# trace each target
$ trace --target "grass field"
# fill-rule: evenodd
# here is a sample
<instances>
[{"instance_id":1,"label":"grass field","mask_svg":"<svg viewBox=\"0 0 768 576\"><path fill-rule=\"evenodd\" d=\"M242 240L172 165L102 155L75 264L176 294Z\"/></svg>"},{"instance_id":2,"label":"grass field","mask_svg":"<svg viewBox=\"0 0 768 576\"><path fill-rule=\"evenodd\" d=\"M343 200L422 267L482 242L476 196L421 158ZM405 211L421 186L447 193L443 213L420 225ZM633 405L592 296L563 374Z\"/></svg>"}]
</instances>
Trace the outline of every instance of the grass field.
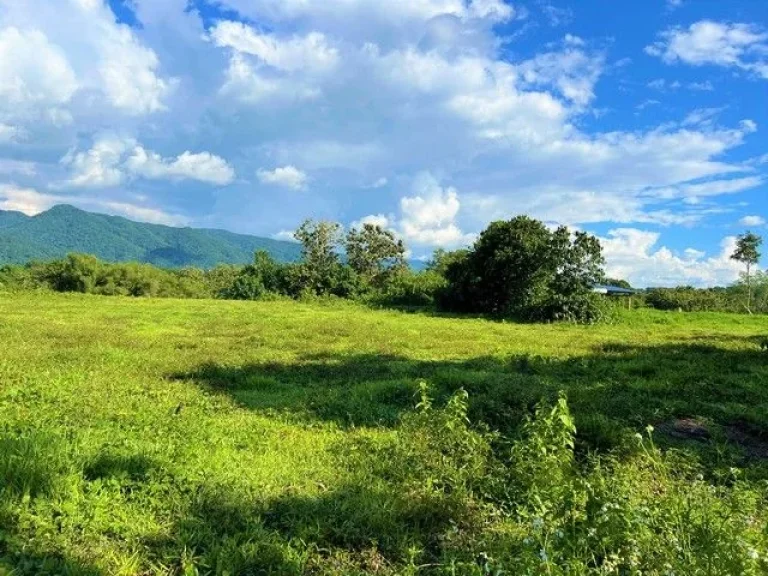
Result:
<instances>
[{"instance_id":1,"label":"grass field","mask_svg":"<svg viewBox=\"0 0 768 576\"><path fill-rule=\"evenodd\" d=\"M33 294L0 296L0 574L673 574L759 574L767 571L764 480L768 478L768 354L759 346L768 329L766 318L731 315L633 312L606 326L528 325L372 310L346 303L183 301ZM537 421L526 420L542 398L554 407L563 390L577 431L571 447L567 413L542 407ZM421 381L427 382L435 406L416 409ZM469 395L465 425L461 389Z\"/></svg>"}]
</instances>

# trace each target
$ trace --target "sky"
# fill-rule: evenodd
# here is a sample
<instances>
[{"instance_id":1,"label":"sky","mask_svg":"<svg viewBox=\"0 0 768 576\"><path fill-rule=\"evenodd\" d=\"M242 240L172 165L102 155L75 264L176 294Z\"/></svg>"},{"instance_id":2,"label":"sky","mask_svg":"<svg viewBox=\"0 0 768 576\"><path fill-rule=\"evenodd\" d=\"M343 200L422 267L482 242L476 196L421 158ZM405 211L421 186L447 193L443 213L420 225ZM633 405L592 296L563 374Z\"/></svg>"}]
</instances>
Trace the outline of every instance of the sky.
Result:
<instances>
[{"instance_id":1,"label":"sky","mask_svg":"<svg viewBox=\"0 0 768 576\"><path fill-rule=\"evenodd\" d=\"M601 239L609 273L638 285L717 285L737 280L741 267L729 259L739 232L768 233L768 2L757 0L649 0L630 2L607 0L35 0L0 0L0 209L36 214L60 203L155 223L216 228L286 239L305 218L332 219L349 226L373 221L403 237L413 258L426 258L436 249L469 246L489 222L521 214L591 232Z\"/></svg>"}]
</instances>

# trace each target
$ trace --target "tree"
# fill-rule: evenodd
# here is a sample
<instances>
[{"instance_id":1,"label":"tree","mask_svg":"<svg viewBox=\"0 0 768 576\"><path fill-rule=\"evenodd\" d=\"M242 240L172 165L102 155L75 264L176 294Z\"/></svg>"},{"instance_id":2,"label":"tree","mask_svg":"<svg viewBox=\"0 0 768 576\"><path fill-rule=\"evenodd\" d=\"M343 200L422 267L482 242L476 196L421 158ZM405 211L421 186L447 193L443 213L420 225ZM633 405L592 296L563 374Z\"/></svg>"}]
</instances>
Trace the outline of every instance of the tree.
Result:
<instances>
[{"instance_id":1,"label":"tree","mask_svg":"<svg viewBox=\"0 0 768 576\"><path fill-rule=\"evenodd\" d=\"M603 281L606 285L610 286L614 286L627 289L632 289L631 284L627 280L609 277L606 277Z\"/></svg>"},{"instance_id":2,"label":"tree","mask_svg":"<svg viewBox=\"0 0 768 576\"><path fill-rule=\"evenodd\" d=\"M751 299L752 295L751 278L751 268L758 263L761 255L759 249L763 241L761 237L748 231L737 238L736 248L730 258L746 265L747 301L747 312L751 314Z\"/></svg>"},{"instance_id":3,"label":"tree","mask_svg":"<svg viewBox=\"0 0 768 576\"><path fill-rule=\"evenodd\" d=\"M449 286L439 300L443 306L458 311L478 312L536 320L566 319L580 321L592 321L599 312L599 302L591 288L604 277L602 251L597 239L583 232L572 233L563 226L552 232L541 222L525 216L520 216L507 221L493 222L480 236L471 250L453 255L446 264L446 254L436 255L436 268L443 268Z\"/></svg>"},{"instance_id":4,"label":"tree","mask_svg":"<svg viewBox=\"0 0 768 576\"><path fill-rule=\"evenodd\" d=\"M271 294L281 294L285 292L283 266L274 260L266 250L259 250L254 253L253 263L244 267L223 293L226 298L244 300L255 300Z\"/></svg>"},{"instance_id":5,"label":"tree","mask_svg":"<svg viewBox=\"0 0 768 576\"><path fill-rule=\"evenodd\" d=\"M300 273L305 289L318 294L327 294L332 292L337 279L341 272L338 251L341 240L341 225L335 222L306 220L293 235L302 245L302 263Z\"/></svg>"},{"instance_id":6,"label":"tree","mask_svg":"<svg viewBox=\"0 0 768 576\"><path fill-rule=\"evenodd\" d=\"M355 272L365 281L378 287L394 272L405 270L405 248L402 240L398 240L391 231L385 230L378 225L364 224L361 230L355 228L351 229L347 235L345 244L348 263Z\"/></svg>"}]
</instances>

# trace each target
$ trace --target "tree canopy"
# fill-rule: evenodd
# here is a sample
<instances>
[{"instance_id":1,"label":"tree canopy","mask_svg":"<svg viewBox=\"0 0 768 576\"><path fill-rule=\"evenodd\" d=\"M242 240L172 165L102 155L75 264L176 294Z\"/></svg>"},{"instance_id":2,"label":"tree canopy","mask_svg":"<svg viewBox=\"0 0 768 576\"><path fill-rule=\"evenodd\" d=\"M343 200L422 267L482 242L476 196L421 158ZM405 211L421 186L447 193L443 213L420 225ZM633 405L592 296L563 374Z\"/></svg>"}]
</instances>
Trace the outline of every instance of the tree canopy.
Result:
<instances>
[{"instance_id":1,"label":"tree canopy","mask_svg":"<svg viewBox=\"0 0 768 576\"><path fill-rule=\"evenodd\" d=\"M592 287L604 278L602 250L597 239L583 232L572 233L564 226L552 231L539 221L525 216L519 216L510 220L493 222L479 237L472 249L455 256L444 268L449 285L441 301L446 308L459 311L494 314L532 320L555 320L594 321L599 314L599 299L593 294Z\"/></svg>"}]
</instances>

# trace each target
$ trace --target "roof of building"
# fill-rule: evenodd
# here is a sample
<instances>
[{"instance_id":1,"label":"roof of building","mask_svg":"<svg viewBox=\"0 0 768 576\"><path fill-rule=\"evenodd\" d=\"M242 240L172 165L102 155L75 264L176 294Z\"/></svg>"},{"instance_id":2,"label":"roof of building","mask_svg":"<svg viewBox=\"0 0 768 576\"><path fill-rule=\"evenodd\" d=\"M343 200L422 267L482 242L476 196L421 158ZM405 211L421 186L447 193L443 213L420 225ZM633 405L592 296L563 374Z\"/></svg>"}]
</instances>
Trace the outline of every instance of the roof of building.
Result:
<instances>
[{"instance_id":1,"label":"roof of building","mask_svg":"<svg viewBox=\"0 0 768 576\"><path fill-rule=\"evenodd\" d=\"M629 289L616 286L606 285L595 285L593 288L593 292L610 295L632 295L636 293L636 291L632 289Z\"/></svg>"}]
</instances>

